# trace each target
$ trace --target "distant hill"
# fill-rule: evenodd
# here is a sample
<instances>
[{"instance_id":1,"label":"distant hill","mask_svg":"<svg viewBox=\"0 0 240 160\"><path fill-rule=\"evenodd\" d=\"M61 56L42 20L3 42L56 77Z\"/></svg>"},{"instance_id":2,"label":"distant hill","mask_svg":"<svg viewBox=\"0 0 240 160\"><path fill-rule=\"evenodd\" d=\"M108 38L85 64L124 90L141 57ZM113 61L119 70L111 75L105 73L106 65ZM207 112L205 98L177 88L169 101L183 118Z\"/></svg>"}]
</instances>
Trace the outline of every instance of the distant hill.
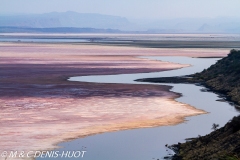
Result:
<instances>
[{"instance_id":1,"label":"distant hill","mask_svg":"<svg viewBox=\"0 0 240 160\"><path fill-rule=\"evenodd\" d=\"M58 13L60 12L54 12L42 14L19 15L13 16L14 15L4 16L0 16L0 26L3 27L15 27L36 28L52 28L65 27L84 28L88 28L107 29L111 28L112 29L120 29L130 24L130 23L126 18L117 16L105 15L89 13L80 13L68 11L69 12Z\"/></svg>"},{"instance_id":2,"label":"distant hill","mask_svg":"<svg viewBox=\"0 0 240 160\"><path fill-rule=\"evenodd\" d=\"M211 18L188 18L166 19L147 20L143 19L128 19L125 17L116 16L99 14L93 13L81 13L69 11L67 12L55 12L40 14L11 15L0 15L0 27L7 27L30 28L84 28L107 29L114 29L125 31L131 31L135 32L137 31L149 33L240 33L240 18L225 17Z\"/></svg>"},{"instance_id":3,"label":"distant hill","mask_svg":"<svg viewBox=\"0 0 240 160\"><path fill-rule=\"evenodd\" d=\"M219 17L215 18L179 18L173 19L151 20L147 21L141 20L129 21L137 25L139 29L140 26L145 28L146 30L150 30L155 32L164 33L240 33L240 17Z\"/></svg>"}]
</instances>

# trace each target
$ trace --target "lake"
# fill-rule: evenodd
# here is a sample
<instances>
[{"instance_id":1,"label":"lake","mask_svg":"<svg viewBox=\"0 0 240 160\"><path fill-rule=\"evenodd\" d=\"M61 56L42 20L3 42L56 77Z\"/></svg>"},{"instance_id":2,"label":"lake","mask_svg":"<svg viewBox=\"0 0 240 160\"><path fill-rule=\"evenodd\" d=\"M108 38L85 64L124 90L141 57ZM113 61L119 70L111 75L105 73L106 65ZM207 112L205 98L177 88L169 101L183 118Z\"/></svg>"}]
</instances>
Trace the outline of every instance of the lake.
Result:
<instances>
[{"instance_id":1,"label":"lake","mask_svg":"<svg viewBox=\"0 0 240 160\"><path fill-rule=\"evenodd\" d=\"M219 124L221 127L233 117L239 114L237 110L227 102L223 102L215 101L220 98L215 94L211 92L203 92L201 91L204 87L191 84L159 84L140 82L134 82L135 79L143 78L158 77L177 76L191 74L197 72L199 72L213 64L220 59L212 58L200 58L178 57L140 57L145 58L174 62L185 64L191 64L190 67L175 70L160 72L149 73L113 75L72 77L68 79L71 81L81 81L97 83L117 83L138 84L161 85L169 85L174 87L170 91L181 93L181 97L176 99L177 101L191 105L199 109L205 110L209 114L205 114L186 118L185 122L174 126L165 126L149 128L127 130L100 134L89 136L71 141L58 144L63 148L57 149L59 151L79 150L83 149L87 151L83 159L88 160L141 160L162 159L173 152L165 147L166 144L174 144L180 142L184 142L186 138L196 137L199 135L204 135L210 133L213 123Z\"/></svg>"}]
</instances>

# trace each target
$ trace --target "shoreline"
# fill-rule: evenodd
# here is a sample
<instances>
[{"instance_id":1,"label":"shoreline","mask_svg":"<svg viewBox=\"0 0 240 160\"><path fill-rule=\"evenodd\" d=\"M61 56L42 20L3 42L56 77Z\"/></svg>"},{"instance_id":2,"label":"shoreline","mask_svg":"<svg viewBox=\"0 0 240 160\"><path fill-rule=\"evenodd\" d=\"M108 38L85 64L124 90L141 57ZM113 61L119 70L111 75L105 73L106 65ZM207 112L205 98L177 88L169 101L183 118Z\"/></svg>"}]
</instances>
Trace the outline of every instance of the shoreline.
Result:
<instances>
[{"instance_id":1,"label":"shoreline","mask_svg":"<svg viewBox=\"0 0 240 160\"><path fill-rule=\"evenodd\" d=\"M239 148L240 140L239 142L240 124L240 117L238 113L236 116L235 116L218 129L219 124L213 123L212 128L213 131L203 136L199 136L194 138L190 138L183 143L174 144L167 147L176 153L173 155L164 157L164 159L172 159L176 160L187 159L204 159L208 158L213 159L239 159ZM181 76L177 77L165 77L155 78L139 79L136 81L145 82L162 83L166 82L170 83L181 84L185 83L204 86L207 92L212 92L216 94L222 99L217 101L223 101L234 107L236 111L240 111L238 94L232 94L235 89L238 89L239 80L238 71L239 63L240 56L239 55L240 51L232 49L226 58L225 57L210 67L206 69L201 72L190 75ZM227 62L229 65L225 66Z\"/></svg>"},{"instance_id":2,"label":"shoreline","mask_svg":"<svg viewBox=\"0 0 240 160\"><path fill-rule=\"evenodd\" d=\"M221 91L217 90L210 86L206 84L206 82L193 79L194 78L190 78L194 75L187 75L183 76L169 77L149 78L137 79L134 81L141 82L159 83L180 84L193 84L198 86L202 86L206 88L207 90L206 92L212 92L220 96L219 101L221 101L229 103L229 104L234 106L236 109L240 110L240 105L236 102L238 101L231 100L231 97L226 94L228 93ZM206 91L202 91L204 92Z\"/></svg>"},{"instance_id":3,"label":"shoreline","mask_svg":"<svg viewBox=\"0 0 240 160\"><path fill-rule=\"evenodd\" d=\"M171 102L167 99L177 94L167 91L170 89L166 86L160 86L134 85L94 84L74 82L66 82L66 77L77 74L82 71L82 75L88 75L92 73L97 73L103 70L102 74L117 73L138 73L172 69L180 67L182 65L163 62L158 62L150 60L145 60L133 57L137 55L146 55L146 49L132 49L126 48L121 51L124 55L127 50L133 52L133 55L125 56L118 52L117 56L105 54L106 50L110 53L119 49L119 48L103 47L105 55L101 56L101 52L96 55L86 56L87 48L80 48L84 53L79 54L77 48L72 48L71 56L66 59L69 51L69 45L64 45L62 49L66 49L67 53L63 52L64 50L57 54L53 52L55 47L50 48L49 45L31 46L27 46L33 44L25 44L25 46L15 45L9 45L5 48L1 45L3 60L1 64L4 69L2 72L1 87L2 92L0 101L5 108L2 121L6 120L6 124L12 123L12 128L17 127L22 129L17 132L25 132L24 128L19 127L27 126L31 128L29 132L30 137L22 138L16 132L0 126L7 132L11 132L10 136L11 140L16 138L16 143L24 150L35 139L43 141L43 145L49 149L53 146L49 146L49 138L53 136L45 133L50 129L53 135L63 131L64 134L56 138L63 139L64 135L73 136L79 133L69 128L68 132L62 130L64 126L70 124L74 127L79 128L79 119L75 119L77 115L75 110L69 110L70 104L75 101L75 105L73 104L72 108L76 108L76 104L83 104L83 99L87 99L86 104L93 104L100 96L101 102L104 97L110 104L123 103L113 97L125 96L130 99L139 98L139 103L143 97L149 97L149 103L156 98L163 95L167 97L164 103L176 103L175 99ZM159 126L159 123L164 123L160 120L150 121L144 126L151 125ZM90 113L86 112L86 116L81 118L84 121L94 119ZM2 144L8 144L8 138L3 136ZM168 54L165 49L159 51L161 55ZM155 50L149 50L150 54L158 55ZM110 119L112 118L103 114L101 118ZM51 124L49 122L55 122L46 128L42 125ZM40 144L35 141L33 147L37 147ZM139 66L143 66L148 64L147 67L139 69ZM63 113L63 117L60 116L58 109ZM72 113L75 117L71 121L70 118ZM52 55L48 56L49 48L51 51ZM106 63L111 59L115 63ZM89 68L82 68L82 66L89 66ZM178 122L183 119L177 117ZM186 53L184 49L181 53L190 54ZM81 61L76 61L76 58L81 59ZM140 118L135 120L142 120L141 115ZM78 111L83 107L79 106ZM83 125L82 131L85 133ZM105 131L109 128L101 129ZM134 95L130 93L139 93ZM151 114L157 114L155 111ZM134 126L134 120L131 125ZM122 91L121 95L118 90ZM96 52L98 48L94 48ZM116 119L114 123L119 121ZM60 125L52 125L56 123ZM26 132L23 136L27 136ZM105 67L110 65L110 68ZM177 102L178 105L183 105ZM90 68L93 66L97 68ZM148 90L146 93L146 87ZM15 115L21 115L18 117ZM13 123L15 121L18 123Z\"/></svg>"}]
</instances>

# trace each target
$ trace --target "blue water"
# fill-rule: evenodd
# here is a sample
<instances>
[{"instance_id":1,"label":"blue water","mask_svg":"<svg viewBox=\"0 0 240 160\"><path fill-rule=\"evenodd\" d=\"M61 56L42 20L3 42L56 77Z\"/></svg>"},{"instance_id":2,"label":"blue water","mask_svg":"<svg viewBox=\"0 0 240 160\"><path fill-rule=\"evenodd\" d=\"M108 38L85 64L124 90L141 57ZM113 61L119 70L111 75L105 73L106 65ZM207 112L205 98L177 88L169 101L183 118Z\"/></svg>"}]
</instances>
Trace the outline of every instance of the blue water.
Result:
<instances>
[{"instance_id":1,"label":"blue water","mask_svg":"<svg viewBox=\"0 0 240 160\"><path fill-rule=\"evenodd\" d=\"M203 87L190 84L164 84L167 85L173 86L172 91L177 92L183 95L175 100L184 103L189 104L199 109L205 110L209 114L198 115L200 116L187 117L185 122L174 126L166 126L150 128L136 129L99 134L77 139L72 141L62 143L58 144L63 148L57 149L58 151L81 150L86 150L87 152L82 159L89 160L144 160L161 159L169 154L173 153L165 147L165 144L175 144L179 142L183 142L186 138L195 137L207 134L211 132L212 123L216 123L222 126L234 116L238 115L239 113L235 108L226 102L215 101L220 98L216 94L209 92L204 92L200 91ZM135 82L134 79L142 78L186 75L201 71L206 68L215 63L219 59L206 59L182 57L141 57L143 58L147 58L181 63L186 64L191 64L192 66L185 68L170 71L149 73L131 74L110 75L102 76L94 76L72 77L68 80L75 81L84 81L96 83L118 83L139 84L162 85L142 82Z\"/></svg>"}]
</instances>

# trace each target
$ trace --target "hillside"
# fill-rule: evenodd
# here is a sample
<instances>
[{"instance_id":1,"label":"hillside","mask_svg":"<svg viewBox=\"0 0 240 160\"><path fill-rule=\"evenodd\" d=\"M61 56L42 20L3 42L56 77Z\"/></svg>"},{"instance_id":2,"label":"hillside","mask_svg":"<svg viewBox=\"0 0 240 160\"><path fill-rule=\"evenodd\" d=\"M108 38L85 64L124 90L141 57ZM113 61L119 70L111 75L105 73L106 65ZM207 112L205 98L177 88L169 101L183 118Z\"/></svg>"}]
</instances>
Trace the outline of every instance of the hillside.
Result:
<instances>
[{"instance_id":1,"label":"hillside","mask_svg":"<svg viewBox=\"0 0 240 160\"><path fill-rule=\"evenodd\" d=\"M176 155L170 159L177 160L236 160L240 159L240 116L238 116L229 121L225 126L219 129L213 125L213 132L205 136L199 137L185 143L180 143L176 145L172 145L170 148L175 151ZM240 106L240 51L235 50L231 50L227 57L220 60L215 64L199 73L182 77L170 77L156 78L140 79L136 81L150 82L159 83L201 83L215 92L224 94L229 100L233 101Z\"/></svg>"},{"instance_id":2,"label":"hillside","mask_svg":"<svg viewBox=\"0 0 240 160\"><path fill-rule=\"evenodd\" d=\"M229 99L239 104L240 104L240 51L235 50L231 50L229 55L226 57L220 60L214 65L213 65L209 68L199 73L194 74L193 77L192 81L202 81L209 87L215 91L220 92L226 94Z\"/></svg>"},{"instance_id":3,"label":"hillside","mask_svg":"<svg viewBox=\"0 0 240 160\"><path fill-rule=\"evenodd\" d=\"M240 116L238 116L229 121L225 126L217 130L217 126L213 127L215 131L205 136L201 137L201 136L191 141L181 144L171 146L176 151L176 155L171 159L176 160L240 160ZM220 60L215 64L200 73L198 73L191 76L194 77L187 82L200 82L204 84L208 87L217 92L223 93L227 96L229 100L233 101L239 105L240 103L240 51L235 50L231 50L228 56Z\"/></svg>"},{"instance_id":4,"label":"hillside","mask_svg":"<svg viewBox=\"0 0 240 160\"><path fill-rule=\"evenodd\" d=\"M230 121L223 127L205 136L199 137L191 141L184 143L171 146L170 148L176 151L177 154L171 159L174 160L236 160L240 159L240 116L236 117L235 117Z\"/></svg>"},{"instance_id":5,"label":"hillside","mask_svg":"<svg viewBox=\"0 0 240 160\"><path fill-rule=\"evenodd\" d=\"M222 160L236 160L240 159L240 116L238 116L229 121L225 126L205 136L197 138L191 141L182 144L174 145L177 152L173 160L180 160L178 159L190 160L188 159L195 160L204 159L209 160L213 159ZM200 73L195 73L190 81L195 82L202 82L208 87L215 91L225 94L229 99L229 100L233 101L239 105L240 103L240 51L235 50L231 50L228 56L220 60L215 64Z\"/></svg>"}]
</instances>

